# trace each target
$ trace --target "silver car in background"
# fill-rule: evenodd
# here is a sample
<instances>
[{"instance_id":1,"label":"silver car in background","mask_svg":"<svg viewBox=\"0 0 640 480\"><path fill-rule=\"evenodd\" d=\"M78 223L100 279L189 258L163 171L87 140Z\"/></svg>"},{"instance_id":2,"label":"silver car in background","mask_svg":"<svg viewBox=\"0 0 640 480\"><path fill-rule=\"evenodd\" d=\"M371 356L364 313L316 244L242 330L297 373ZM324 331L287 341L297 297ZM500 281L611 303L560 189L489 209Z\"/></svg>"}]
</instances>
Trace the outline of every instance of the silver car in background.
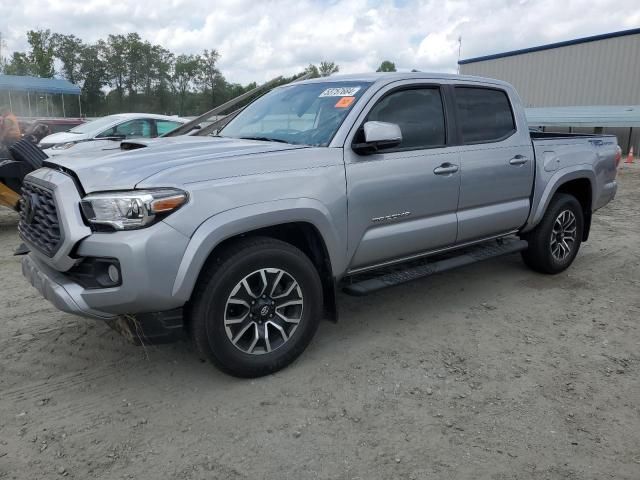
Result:
<instances>
[{"instance_id":1,"label":"silver car in background","mask_svg":"<svg viewBox=\"0 0 640 480\"><path fill-rule=\"evenodd\" d=\"M168 132L189 121L181 117L152 114L138 113L124 113L102 117L77 126L65 132L54 133L43 138L39 145L49 157L67 155L94 157L119 151L121 141L130 139L145 138L155 138Z\"/></svg>"}]
</instances>

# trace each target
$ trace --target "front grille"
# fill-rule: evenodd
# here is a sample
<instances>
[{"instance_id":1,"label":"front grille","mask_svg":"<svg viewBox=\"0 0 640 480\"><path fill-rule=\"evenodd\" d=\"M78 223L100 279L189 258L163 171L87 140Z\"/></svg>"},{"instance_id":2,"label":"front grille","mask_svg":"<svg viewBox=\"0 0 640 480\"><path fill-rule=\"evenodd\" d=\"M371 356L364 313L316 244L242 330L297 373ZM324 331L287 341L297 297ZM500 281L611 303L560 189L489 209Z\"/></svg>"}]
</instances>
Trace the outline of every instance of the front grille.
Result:
<instances>
[{"instance_id":1,"label":"front grille","mask_svg":"<svg viewBox=\"0 0 640 480\"><path fill-rule=\"evenodd\" d=\"M47 256L52 257L56 254L62 243L62 239L55 200L52 191L29 181L24 181L22 188L22 196L20 202L20 218L18 229L20 235L26 242L35 247Z\"/></svg>"}]
</instances>

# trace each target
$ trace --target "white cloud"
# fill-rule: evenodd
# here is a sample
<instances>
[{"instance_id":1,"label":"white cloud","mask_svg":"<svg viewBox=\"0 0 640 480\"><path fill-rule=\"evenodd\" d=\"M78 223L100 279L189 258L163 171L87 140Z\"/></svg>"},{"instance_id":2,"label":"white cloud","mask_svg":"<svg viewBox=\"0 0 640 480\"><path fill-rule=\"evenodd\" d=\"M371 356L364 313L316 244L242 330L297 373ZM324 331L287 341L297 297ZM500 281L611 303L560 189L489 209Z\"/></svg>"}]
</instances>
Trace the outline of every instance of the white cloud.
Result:
<instances>
[{"instance_id":1,"label":"white cloud","mask_svg":"<svg viewBox=\"0 0 640 480\"><path fill-rule=\"evenodd\" d=\"M466 0L444 1L416 0L262 0L233 0L210 2L199 0L141 0L116 2L104 0L22 0L0 3L0 27L6 42L5 52L26 49L26 30L46 27L57 32L74 34L87 41L94 41L109 34L135 31L149 41L159 43L177 53L191 53L213 48L221 53L220 67L229 80L243 83L266 80L278 75L298 72L310 63L326 60L336 61L345 73L374 70L384 59L394 61L398 68L440 71L455 71L458 51L457 37L461 34L463 58L482 55L640 26L640 14L636 0L564 0Z\"/></svg>"}]
</instances>

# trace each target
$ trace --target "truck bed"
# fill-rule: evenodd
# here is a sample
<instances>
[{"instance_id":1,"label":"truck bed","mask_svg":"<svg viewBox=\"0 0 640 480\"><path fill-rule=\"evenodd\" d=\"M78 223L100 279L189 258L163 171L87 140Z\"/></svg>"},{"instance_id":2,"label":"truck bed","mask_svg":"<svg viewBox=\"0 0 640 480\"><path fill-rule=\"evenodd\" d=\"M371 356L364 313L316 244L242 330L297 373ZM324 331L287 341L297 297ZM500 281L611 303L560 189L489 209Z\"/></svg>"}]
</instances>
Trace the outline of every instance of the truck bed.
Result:
<instances>
[{"instance_id":1,"label":"truck bed","mask_svg":"<svg viewBox=\"0 0 640 480\"><path fill-rule=\"evenodd\" d=\"M589 199L591 203L591 211L595 211L613 198L616 190L615 180L617 172L616 158L617 140L616 135L602 134L581 134L531 131L530 134L534 151L536 166L535 187L533 192L531 214L526 231L539 221L555 191L555 186L579 178L590 183L593 197ZM586 170L588 175L584 176Z\"/></svg>"},{"instance_id":2,"label":"truck bed","mask_svg":"<svg viewBox=\"0 0 640 480\"><path fill-rule=\"evenodd\" d=\"M610 137L615 139L615 135L605 134L585 134L577 133L555 132L544 132L536 130L531 130L530 133L532 140L557 139L576 139L593 138Z\"/></svg>"}]
</instances>

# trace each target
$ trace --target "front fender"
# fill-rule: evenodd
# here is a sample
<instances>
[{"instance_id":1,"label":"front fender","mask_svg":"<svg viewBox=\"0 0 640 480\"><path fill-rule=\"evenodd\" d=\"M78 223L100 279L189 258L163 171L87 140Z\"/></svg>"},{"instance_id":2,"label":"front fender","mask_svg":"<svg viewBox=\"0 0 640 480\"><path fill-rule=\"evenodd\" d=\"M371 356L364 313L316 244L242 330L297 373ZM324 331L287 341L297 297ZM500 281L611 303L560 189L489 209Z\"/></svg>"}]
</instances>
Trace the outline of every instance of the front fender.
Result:
<instances>
[{"instance_id":1,"label":"front fender","mask_svg":"<svg viewBox=\"0 0 640 480\"><path fill-rule=\"evenodd\" d=\"M295 198L248 205L224 211L209 218L201 224L191 237L179 267L172 294L186 302L190 297L200 273L211 252L223 241L232 237L258 229L293 222L304 222L312 224L322 236L330 258L334 277L344 270L345 254L340 246L346 243L340 237L335 222L326 206L317 200L309 198Z\"/></svg>"},{"instance_id":2,"label":"front fender","mask_svg":"<svg viewBox=\"0 0 640 480\"><path fill-rule=\"evenodd\" d=\"M551 200L560 186L570 181L580 179L588 179L591 185L592 193L596 185L596 178L594 172L589 168L585 168L587 165L578 165L557 171L547 181L536 179L532 207L526 226L521 230L524 232L531 230L540 222ZM592 195L592 202L595 196L596 195Z\"/></svg>"}]
</instances>

